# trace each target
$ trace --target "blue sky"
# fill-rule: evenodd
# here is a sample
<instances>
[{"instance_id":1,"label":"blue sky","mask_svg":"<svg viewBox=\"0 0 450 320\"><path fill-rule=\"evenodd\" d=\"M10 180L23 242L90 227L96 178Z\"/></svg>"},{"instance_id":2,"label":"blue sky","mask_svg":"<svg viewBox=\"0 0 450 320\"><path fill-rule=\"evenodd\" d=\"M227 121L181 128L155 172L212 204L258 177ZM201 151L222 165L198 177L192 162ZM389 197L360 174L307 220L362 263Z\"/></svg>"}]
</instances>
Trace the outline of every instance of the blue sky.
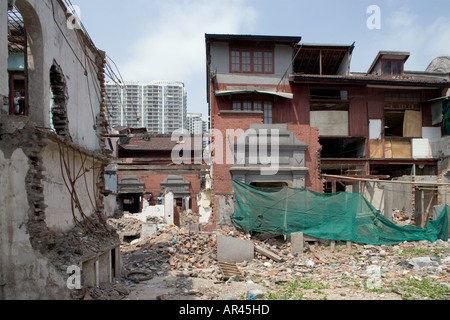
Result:
<instances>
[{"instance_id":1,"label":"blue sky","mask_svg":"<svg viewBox=\"0 0 450 320\"><path fill-rule=\"evenodd\" d=\"M379 50L394 50L411 52L411 56L404 67L408 70L423 71L436 56L450 55L450 4L449 0L411 1L389 0L307 0L220 0L70 0L80 8L81 21L98 48L104 50L117 65L124 79L145 82L155 80L168 80L184 82L188 91L188 112L201 112L206 120L207 113L204 33L244 34L301 36L304 43L356 44L351 66L351 72L366 72ZM381 29L369 29L366 22L372 16L366 11L371 4L380 7L381 19Z\"/></svg>"}]
</instances>

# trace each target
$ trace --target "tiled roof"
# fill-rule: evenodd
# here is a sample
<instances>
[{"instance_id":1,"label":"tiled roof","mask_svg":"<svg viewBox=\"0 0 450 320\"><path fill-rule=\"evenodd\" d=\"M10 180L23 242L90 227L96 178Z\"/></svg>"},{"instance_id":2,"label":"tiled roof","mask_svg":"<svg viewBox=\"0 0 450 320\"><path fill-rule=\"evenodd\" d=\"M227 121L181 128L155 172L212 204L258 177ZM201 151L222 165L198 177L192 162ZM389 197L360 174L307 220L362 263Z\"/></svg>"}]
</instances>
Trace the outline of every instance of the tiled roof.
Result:
<instances>
[{"instance_id":1,"label":"tiled roof","mask_svg":"<svg viewBox=\"0 0 450 320\"><path fill-rule=\"evenodd\" d=\"M173 150L175 146L179 143L176 141L172 141L172 136L150 136L145 138L127 138L121 139L120 144L119 143L121 149L129 151L169 151ZM192 137L191 142L194 147L194 140Z\"/></svg>"}]
</instances>

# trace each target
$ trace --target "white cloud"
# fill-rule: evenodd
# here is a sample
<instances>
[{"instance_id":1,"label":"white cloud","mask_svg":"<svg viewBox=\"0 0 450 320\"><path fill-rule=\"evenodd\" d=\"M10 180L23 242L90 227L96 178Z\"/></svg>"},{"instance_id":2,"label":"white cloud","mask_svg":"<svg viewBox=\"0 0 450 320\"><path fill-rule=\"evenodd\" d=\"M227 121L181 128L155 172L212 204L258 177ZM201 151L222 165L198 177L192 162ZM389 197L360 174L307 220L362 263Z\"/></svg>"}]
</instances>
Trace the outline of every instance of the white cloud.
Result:
<instances>
[{"instance_id":1,"label":"white cloud","mask_svg":"<svg viewBox=\"0 0 450 320\"><path fill-rule=\"evenodd\" d=\"M244 0L226 0L220 1L194 0L167 0L159 2L156 10L159 10L156 21L151 21L143 30L139 30L140 36L132 48L128 59L120 68L125 79L133 79L141 81L162 80L185 81L189 78L204 74L206 65L204 33L238 33L244 30L251 30L256 20L256 13L254 9L246 5ZM202 83L204 89L205 83Z\"/></svg>"},{"instance_id":2,"label":"white cloud","mask_svg":"<svg viewBox=\"0 0 450 320\"><path fill-rule=\"evenodd\" d=\"M382 39L378 45L382 45L384 50L390 50L409 51L411 54L406 66L410 70L424 70L433 59L439 56L446 55L450 55L450 18L442 16L427 24L421 19L420 15L413 13L408 8L403 8L393 12L386 18L385 29L382 34Z\"/></svg>"}]
</instances>

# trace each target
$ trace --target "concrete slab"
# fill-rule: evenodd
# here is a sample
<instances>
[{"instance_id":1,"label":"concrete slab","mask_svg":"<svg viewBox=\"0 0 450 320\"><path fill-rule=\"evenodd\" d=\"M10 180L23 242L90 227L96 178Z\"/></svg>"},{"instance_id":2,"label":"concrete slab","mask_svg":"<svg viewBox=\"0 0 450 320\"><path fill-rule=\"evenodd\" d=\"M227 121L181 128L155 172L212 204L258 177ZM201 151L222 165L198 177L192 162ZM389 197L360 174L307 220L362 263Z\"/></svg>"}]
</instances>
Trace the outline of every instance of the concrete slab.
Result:
<instances>
[{"instance_id":1,"label":"concrete slab","mask_svg":"<svg viewBox=\"0 0 450 320\"><path fill-rule=\"evenodd\" d=\"M157 224L151 223L144 223L143 222L142 227L140 238L143 239L149 238L157 233Z\"/></svg>"},{"instance_id":2,"label":"concrete slab","mask_svg":"<svg viewBox=\"0 0 450 320\"><path fill-rule=\"evenodd\" d=\"M254 245L251 241L247 241L221 235L217 235L217 256L219 262L236 263L247 261L251 261L254 257Z\"/></svg>"},{"instance_id":3,"label":"concrete slab","mask_svg":"<svg viewBox=\"0 0 450 320\"><path fill-rule=\"evenodd\" d=\"M292 233L291 236L291 246L292 254L303 254L304 248L304 233Z\"/></svg>"}]
</instances>

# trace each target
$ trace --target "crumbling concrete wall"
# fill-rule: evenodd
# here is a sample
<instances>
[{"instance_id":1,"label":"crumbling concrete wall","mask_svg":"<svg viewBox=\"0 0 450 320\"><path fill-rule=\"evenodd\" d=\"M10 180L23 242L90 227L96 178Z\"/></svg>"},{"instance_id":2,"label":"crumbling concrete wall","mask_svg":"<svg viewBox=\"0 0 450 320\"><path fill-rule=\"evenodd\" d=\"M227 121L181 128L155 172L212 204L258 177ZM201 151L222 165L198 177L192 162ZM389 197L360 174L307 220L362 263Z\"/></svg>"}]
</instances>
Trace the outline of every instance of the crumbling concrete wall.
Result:
<instances>
[{"instance_id":1,"label":"crumbling concrete wall","mask_svg":"<svg viewBox=\"0 0 450 320\"><path fill-rule=\"evenodd\" d=\"M0 208L0 299L18 299L22 300L37 299L68 299L68 292L65 288L65 281L61 274L40 252L35 250L31 243L28 229L30 206L27 200L26 182L30 166L28 156L20 149L16 149L7 154L0 150L0 203L4 204Z\"/></svg>"},{"instance_id":2,"label":"crumbling concrete wall","mask_svg":"<svg viewBox=\"0 0 450 320\"><path fill-rule=\"evenodd\" d=\"M0 299L67 299L71 297L67 284L67 268L71 265L79 265L97 255L104 257L96 262L101 270L109 270L103 252L110 252L119 245L118 236L106 227L104 200L104 169L109 161L104 155L104 139L102 134L106 132L104 72L105 54L97 49L81 30L67 28L67 10L62 1L16 0L15 4L23 17L27 33L29 48L27 55L28 67L28 112L26 116L13 116L2 113L0 120ZM5 59L8 55L8 42L6 28L8 1L0 0L0 95L8 94L9 88ZM62 130L57 129L56 121L63 121ZM107 279L101 273L96 282Z\"/></svg>"}]
</instances>

